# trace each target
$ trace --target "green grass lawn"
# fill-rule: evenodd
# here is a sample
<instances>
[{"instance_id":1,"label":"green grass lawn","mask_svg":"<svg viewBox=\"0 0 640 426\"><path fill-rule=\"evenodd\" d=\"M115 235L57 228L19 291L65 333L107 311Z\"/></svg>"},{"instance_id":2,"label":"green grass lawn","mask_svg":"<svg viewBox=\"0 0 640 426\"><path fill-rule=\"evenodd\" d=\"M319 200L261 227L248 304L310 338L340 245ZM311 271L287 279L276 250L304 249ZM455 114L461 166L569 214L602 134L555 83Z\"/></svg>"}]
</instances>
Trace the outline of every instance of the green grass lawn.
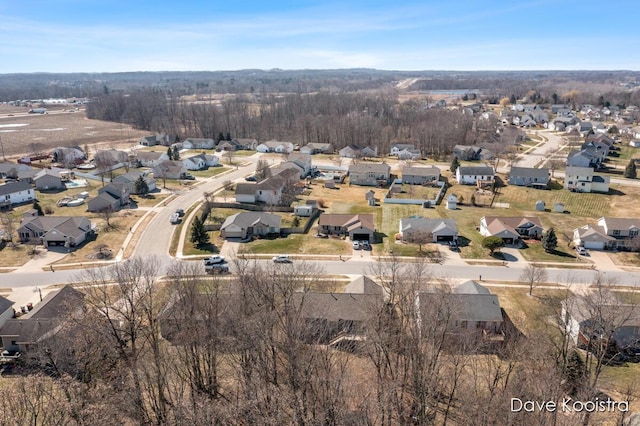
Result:
<instances>
[{"instance_id":1,"label":"green grass lawn","mask_svg":"<svg viewBox=\"0 0 640 426\"><path fill-rule=\"evenodd\" d=\"M229 166L217 166L215 167L210 167L206 170L204 170L190 171L189 173L193 175L193 176L205 178L219 175L227 170L229 170Z\"/></svg>"},{"instance_id":2,"label":"green grass lawn","mask_svg":"<svg viewBox=\"0 0 640 426\"><path fill-rule=\"evenodd\" d=\"M293 234L284 238L256 240L251 242L242 244L238 253L247 254L276 253L293 254L305 254L309 255L316 254L348 255L352 253L350 242L344 240L332 238L317 238L310 235L300 234Z\"/></svg>"},{"instance_id":3,"label":"green grass lawn","mask_svg":"<svg viewBox=\"0 0 640 426\"><path fill-rule=\"evenodd\" d=\"M545 252L540 242L530 242L527 248L520 250L520 252L525 259L534 262L551 262L574 263L585 263L583 259L575 255L575 251L569 248L561 242L556 250L550 253Z\"/></svg>"}]
</instances>

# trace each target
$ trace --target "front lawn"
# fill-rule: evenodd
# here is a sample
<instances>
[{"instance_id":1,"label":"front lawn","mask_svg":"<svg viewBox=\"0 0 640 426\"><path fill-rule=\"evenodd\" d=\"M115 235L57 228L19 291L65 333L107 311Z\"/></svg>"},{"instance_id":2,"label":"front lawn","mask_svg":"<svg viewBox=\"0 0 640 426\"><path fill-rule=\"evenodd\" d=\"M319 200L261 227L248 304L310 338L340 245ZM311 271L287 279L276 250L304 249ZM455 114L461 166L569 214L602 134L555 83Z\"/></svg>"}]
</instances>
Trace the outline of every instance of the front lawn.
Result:
<instances>
[{"instance_id":1,"label":"front lawn","mask_svg":"<svg viewBox=\"0 0 640 426\"><path fill-rule=\"evenodd\" d=\"M527 243L528 247L519 251L526 260L533 262L550 262L573 263L585 263L583 259L578 256L576 256L574 250L568 248L564 249L560 247L564 245L560 242L558 248L553 252L545 252L540 241Z\"/></svg>"},{"instance_id":2,"label":"front lawn","mask_svg":"<svg viewBox=\"0 0 640 426\"><path fill-rule=\"evenodd\" d=\"M266 253L271 254L305 254L310 255L314 254L327 255L347 255L352 253L351 244L347 241L335 238L318 238L311 235L299 234L292 234L285 238L265 239L260 239L242 244L238 253L247 254L262 254Z\"/></svg>"}]
</instances>

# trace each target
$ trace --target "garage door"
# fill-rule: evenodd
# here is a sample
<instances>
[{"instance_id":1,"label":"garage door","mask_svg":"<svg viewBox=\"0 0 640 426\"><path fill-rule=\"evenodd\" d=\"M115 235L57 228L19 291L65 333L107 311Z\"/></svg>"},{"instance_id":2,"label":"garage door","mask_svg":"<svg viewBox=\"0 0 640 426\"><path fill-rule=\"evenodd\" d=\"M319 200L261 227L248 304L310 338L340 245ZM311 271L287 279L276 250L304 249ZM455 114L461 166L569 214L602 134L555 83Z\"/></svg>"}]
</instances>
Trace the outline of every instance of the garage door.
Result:
<instances>
[{"instance_id":1,"label":"garage door","mask_svg":"<svg viewBox=\"0 0 640 426\"><path fill-rule=\"evenodd\" d=\"M353 236L352 240L356 241L361 241L365 240L369 242L370 238L369 234L360 234L354 233Z\"/></svg>"},{"instance_id":2,"label":"garage door","mask_svg":"<svg viewBox=\"0 0 640 426\"><path fill-rule=\"evenodd\" d=\"M65 244L65 241L48 241L47 243L49 247L62 246L66 245Z\"/></svg>"},{"instance_id":3,"label":"garage door","mask_svg":"<svg viewBox=\"0 0 640 426\"><path fill-rule=\"evenodd\" d=\"M454 237L452 236L443 235L441 236L437 236L437 240L438 242L447 241L453 241Z\"/></svg>"}]
</instances>

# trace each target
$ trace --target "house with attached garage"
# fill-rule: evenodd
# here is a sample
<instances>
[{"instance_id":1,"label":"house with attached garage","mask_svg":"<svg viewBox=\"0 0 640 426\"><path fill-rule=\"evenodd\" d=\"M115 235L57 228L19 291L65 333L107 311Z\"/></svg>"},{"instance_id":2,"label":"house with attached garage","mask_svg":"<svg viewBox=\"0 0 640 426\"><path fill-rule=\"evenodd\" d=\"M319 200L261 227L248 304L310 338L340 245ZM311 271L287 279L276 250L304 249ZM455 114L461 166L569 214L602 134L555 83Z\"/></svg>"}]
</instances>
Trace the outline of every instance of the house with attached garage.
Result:
<instances>
[{"instance_id":1,"label":"house with attached garage","mask_svg":"<svg viewBox=\"0 0 640 426\"><path fill-rule=\"evenodd\" d=\"M290 172L284 172L270 177L256 183L238 183L236 186L235 197L237 203L247 203L251 204L262 203L270 205L279 205L282 199L283 190L287 184L287 176ZM293 173L297 180L298 172Z\"/></svg>"},{"instance_id":2,"label":"house with attached garage","mask_svg":"<svg viewBox=\"0 0 640 426\"><path fill-rule=\"evenodd\" d=\"M455 145L453 149L453 155L460 160L465 161L477 161L482 159L483 148L477 146L467 145Z\"/></svg>"},{"instance_id":3,"label":"house with attached garage","mask_svg":"<svg viewBox=\"0 0 640 426\"><path fill-rule=\"evenodd\" d=\"M130 204L130 198L129 185L123 182L112 182L104 187L103 187L98 190L98 195L87 202L87 210L91 212L112 211L118 211L124 206Z\"/></svg>"},{"instance_id":4,"label":"house with attached garage","mask_svg":"<svg viewBox=\"0 0 640 426\"><path fill-rule=\"evenodd\" d=\"M498 297L483 286L474 281L470 280L450 290L442 288L432 288L427 291L421 291L416 294L417 318L418 324L429 328L434 324L440 324L449 338L462 337L464 342L469 343L466 339L471 338L482 340L491 340L502 339L504 332L504 320Z\"/></svg>"},{"instance_id":5,"label":"house with attached garage","mask_svg":"<svg viewBox=\"0 0 640 426\"><path fill-rule=\"evenodd\" d=\"M233 138L231 142L239 149L246 150L256 150L257 144L258 146L258 142L256 139L250 138Z\"/></svg>"},{"instance_id":6,"label":"house with attached garage","mask_svg":"<svg viewBox=\"0 0 640 426\"><path fill-rule=\"evenodd\" d=\"M146 151L136 151L134 159L140 166L145 167L153 167L160 164L165 161L170 160L166 152Z\"/></svg>"},{"instance_id":7,"label":"house with attached garage","mask_svg":"<svg viewBox=\"0 0 640 426\"><path fill-rule=\"evenodd\" d=\"M183 162L178 160L168 160L162 162L158 164L153 167L153 174L156 179L181 179L183 175L187 172L187 168Z\"/></svg>"},{"instance_id":8,"label":"house with attached garage","mask_svg":"<svg viewBox=\"0 0 640 426\"><path fill-rule=\"evenodd\" d=\"M326 214L322 213L318 221L318 232L330 235L336 235L347 236L353 241L366 241L373 242L375 238L375 231L373 214Z\"/></svg>"},{"instance_id":9,"label":"house with attached garage","mask_svg":"<svg viewBox=\"0 0 640 426\"><path fill-rule=\"evenodd\" d=\"M426 218L418 216L412 216L399 219L399 231L402 241L410 242L422 235L429 237L435 243L445 241L456 241L458 237L457 227L454 219L430 218Z\"/></svg>"},{"instance_id":10,"label":"house with attached garage","mask_svg":"<svg viewBox=\"0 0 640 426\"><path fill-rule=\"evenodd\" d=\"M199 138L186 138L182 143L182 149L213 149L215 146L215 139Z\"/></svg>"},{"instance_id":11,"label":"house with attached garage","mask_svg":"<svg viewBox=\"0 0 640 426\"><path fill-rule=\"evenodd\" d=\"M568 333L577 347L589 350L595 347L610 346L615 352L629 350L636 352L640 352L640 310L639 305L624 303L611 293L605 292L595 301L587 296L574 296L562 301L561 318Z\"/></svg>"},{"instance_id":12,"label":"house with attached garage","mask_svg":"<svg viewBox=\"0 0 640 426\"><path fill-rule=\"evenodd\" d=\"M118 183L122 183L126 185L128 189L130 194L137 194L136 189L136 182L141 176L147 185L149 192L155 191L157 188L155 179L148 173L144 172L136 171L131 171L127 173L116 177L111 182Z\"/></svg>"},{"instance_id":13,"label":"house with attached garage","mask_svg":"<svg viewBox=\"0 0 640 426\"><path fill-rule=\"evenodd\" d=\"M511 185L522 186L527 186L546 189L550 178L549 169L545 168L513 167L510 168L508 183Z\"/></svg>"},{"instance_id":14,"label":"house with attached garage","mask_svg":"<svg viewBox=\"0 0 640 426\"><path fill-rule=\"evenodd\" d=\"M30 182L22 181L18 181L16 182L11 182L0 185L0 207L5 207L24 203L31 202L35 199L35 192Z\"/></svg>"},{"instance_id":15,"label":"house with attached garage","mask_svg":"<svg viewBox=\"0 0 640 426\"><path fill-rule=\"evenodd\" d=\"M459 184L471 185L475 185L481 182L493 182L495 177L494 170L491 166L459 166L456 171L456 179Z\"/></svg>"},{"instance_id":16,"label":"house with attached garage","mask_svg":"<svg viewBox=\"0 0 640 426\"><path fill-rule=\"evenodd\" d=\"M421 154L420 150L416 148L414 144L405 144L399 143L397 144L393 144L390 151L389 155L398 157L398 159L405 160L414 159L412 160L421 159Z\"/></svg>"},{"instance_id":17,"label":"house with attached garage","mask_svg":"<svg viewBox=\"0 0 640 426\"><path fill-rule=\"evenodd\" d=\"M255 236L264 236L280 234L282 217L278 215L264 212L242 212L230 216L226 218L220 229L221 236L226 239L232 238L239 239L246 239Z\"/></svg>"},{"instance_id":18,"label":"house with attached garage","mask_svg":"<svg viewBox=\"0 0 640 426\"><path fill-rule=\"evenodd\" d=\"M441 172L439 168L434 166L428 167L408 166L402 167L402 182L406 184L422 185L439 181Z\"/></svg>"},{"instance_id":19,"label":"house with attached garage","mask_svg":"<svg viewBox=\"0 0 640 426\"><path fill-rule=\"evenodd\" d=\"M634 218L623 218L601 217L595 225L588 224L574 230L573 235L573 240L576 245L591 249L601 250L606 249L615 249L635 251L640 250L640 219Z\"/></svg>"},{"instance_id":20,"label":"house with attached garage","mask_svg":"<svg viewBox=\"0 0 640 426\"><path fill-rule=\"evenodd\" d=\"M256 150L258 152L265 153L269 152L278 153L289 153L293 152L294 148L293 143L289 142L283 142L275 140L270 140L257 145Z\"/></svg>"},{"instance_id":21,"label":"house with attached garage","mask_svg":"<svg viewBox=\"0 0 640 426\"><path fill-rule=\"evenodd\" d=\"M0 329L0 338L4 349L13 352L18 352L22 354L21 359L28 364L45 364L48 359L46 350L51 346L60 346L60 334L69 335L75 326L75 332L81 333L77 328L78 321L85 313L84 294L67 285L58 290L54 290L50 293L30 311L18 318L8 319Z\"/></svg>"},{"instance_id":22,"label":"house with attached garage","mask_svg":"<svg viewBox=\"0 0 640 426\"><path fill-rule=\"evenodd\" d=\"M18 229L18 235L21 241L25 242L32 241L41 241L45 247L63 246L70 247L75 247L83 243L92 236L94 232L94 228L91 222L87 218L79 216L70 217L50 216L34 216L25 214L21 223Z\"/></svg>"},{"instance_id":23,"label":"house with attached garage","mask_svg":"<svg viewBox=\"0 0 640 426\"><path fill-rule=\"evenodd\" d=\"M332 151L332 147L330 143L309 143L300 148L300 153L314 155L322 153L328 153Z\"/></svg>"},{"instance_id":24,"label":"house with attached garage","mask_svg":"<svg viewBox=\"0 0 640 426\"><path fill-rule=\"evenodd\" d=\"M596 192L605 193L609 191L610 176L595 175L593 168L587 167L567 167L565 171L564 188L573 192Z\"/></svg>"},{"instance_id":25,"label":"house with attached garage","mask_svg":"<svg viewBox=\"0 0 640 426\"><path fill-rule=\"evenodd\" d=\"M184 159L182 161L185 166L187 170L203 170L209 167L219 166L219 160L217 156L213 155L201 154L197 154Z\"/></svg>"},{"instance_id":26,"label":"house with attached garage","mask_svg":"<svg viewBox=\"0 0 640 426\"><path fill-rule=\"evenodd\" d=\"M306 154L297 152L292 152L287 157L287 162L291 162L299 166L302 170L300 177L306 177L310 172L312 168L312 159L310 154Z\"/></svg>"},{"instance_id":27,"label":"house with attached garage","mask_svg":"<svg viewBox=\"0 0 640 426\"><path fill-rule=\"evenodd\" d=\"M363 147L357 145L351 144L339 150L339 156L343 158L366 158L377 157L378 150L377 147L371 147L367 146Z\"/></svg>"},{"instance_id":28,"label":"house with attached garage","mask_svg":"<svg viewBox=\"0 0 640 426\"><path fill-rule=\"evenodd\" d=\"M390 177L390 172L391 168L388 164L380 163L370 163L362 162L360 163L350 165L348 169L350 184L368 186L385 186L388 184Z\"/></svg>"},{"instance_id":29,"label":"house with attached garage","mask_svg":"<svg viewBox=\"0 0 640 426\"><path fill-rule=\"evenodd\" d=\"M485 216L481 218L479 231L481 235L485 237L492 236L496 236L502 238L505 244L518 244L522 237L527 238L538 238L542 236L543 232L543 228L539 218L527 216L505 217Z\"/></svg>"},{"instance_id":30,"label":"house with attached garage","mask_svg":"<svg viewBox=\"0 0 640 426\"><path fill-rule=\"evenodd\" d=\"M601 160L600 156L590 150L586 149L576 150L570 152L567 156L567 165L570 167L596 167L600 164Z\"/></svg>"}]
</instances>

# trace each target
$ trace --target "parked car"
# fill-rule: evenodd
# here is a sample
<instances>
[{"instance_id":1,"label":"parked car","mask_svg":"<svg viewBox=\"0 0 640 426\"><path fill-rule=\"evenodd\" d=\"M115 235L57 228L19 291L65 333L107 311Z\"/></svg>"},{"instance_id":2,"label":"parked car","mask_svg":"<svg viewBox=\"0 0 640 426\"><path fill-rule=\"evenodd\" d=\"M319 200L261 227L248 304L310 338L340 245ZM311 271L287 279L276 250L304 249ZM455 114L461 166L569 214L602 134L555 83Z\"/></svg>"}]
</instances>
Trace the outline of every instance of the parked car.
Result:
<instances>
[{"instance_id":1,"label":"parked car","mask_svg":"<svg viewBox=\"0 0 640 426\"><path fill-rule=\"evenodd\" d=\"M205 266L210 265L225 263L225 259L224 256L217 255L213 255L208 258L205 258L203 261L205 265Z\"/></svg>"},{"instance_id":2,"label":"parked car","mask_svg":"<svg viewBox=\"0 0 640 426\"><path fill-rule=\"evenodd\" d=\"M577 246L576 248L576 252L580 255L587 255L588 253L589 252L585 248L581 246Z\"/></svg>"},{"instance_id":3,"label":"parked car","mask_svg":"<svg viewBox=\"0 0 640 426\"><path fill-rule=\"evenodd\" d=\"M257 180L256 176L254 175L246 177L245 176L245 181L252 182L256 182Z\"/></svg>"},{"instance_id":4,"label":"parked car","mask_svg":"<svg viewBox=\"0 0 640 426\"><path fill-rule=\"evenodd\" d=\"M358 250L362 249L360 242L361 241L353 241L352 246L354 250Z\"/></svg>"},{"instance_id":5,"label":"parked car","mask_svg":"<svg viewBox=\"0 0 640 426\"><path fill-rule=\"evenodd\" d=\"M371 246L369 242L370 241L364 240L360 242L361 248L364 250L371 250Z\"/></svg>"},{"instance_id":6,"label":"parked car","mask_svg":"<svg viewBox=\"0 0 640 426\"><path fill-rule=\"evenodd\" d=\"M205 263L205 272L209 274L225 274L230 272L229 267L227 264L223 263L215 263L217 264L212 264L206 265Z\"/></svg>"},{"instance_id":7,"label":"parked car","mask_svg":"<svg viewBox=\"0 0 640 426\"><path fill-rule=\"evenodd\" d=\"M180 217L183 217L185 214L184 210L182 209L178 209L174 212Z\"/></svg>"},{"instance_id":8,"label":"parked car","mask_svg":"<svg viewBox=\"0 0 640 426\"><path fill-rule=\"evenodd\" d=\"M272 259L274 263L292 263L292 259L287 255L276 255L278 256L274 256Z\"/></svg>"},{"instance_id":9,"label":"parked car","mask_svg":"<svg viewBox=\"0 0 640 426\"><path fill-rule=\"evenodd\" d=\"M188 173L182 173L181 172L180 179L187 180L195 180L195 177L192 175Z\"/></svg>"},{"instance_id":10,"label":"parked car","mask_svg":"<svg viewBox=\"0 0 640 426\"><path fill-rule=\"evenodd\" d=\"M170 223L173 224L178 224L181 222L181 218L180 217L177 213L173 213L170 217Z\"/></svg>"}]
</instances>

